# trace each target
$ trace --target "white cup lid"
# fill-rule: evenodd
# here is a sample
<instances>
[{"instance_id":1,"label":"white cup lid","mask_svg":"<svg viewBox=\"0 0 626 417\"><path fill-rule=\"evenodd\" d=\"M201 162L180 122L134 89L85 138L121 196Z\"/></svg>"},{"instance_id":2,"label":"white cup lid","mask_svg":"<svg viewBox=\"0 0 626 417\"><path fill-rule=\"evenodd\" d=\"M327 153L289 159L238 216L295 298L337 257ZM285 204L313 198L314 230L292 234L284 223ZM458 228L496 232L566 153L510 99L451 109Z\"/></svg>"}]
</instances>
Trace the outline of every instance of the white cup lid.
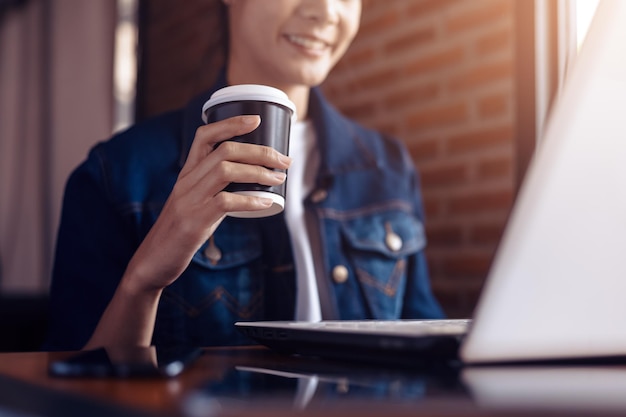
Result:
<instances>
[{"instance_id":1,"label":"white cup lid","mask_svg":"<svg viewBox=\"0 0 626 417\"><path fill-rule=\"evenodd\" d=\"M250 84L242 84L225 87L213 93L208 101L205 102L202 108L202 120L207 123L206 111L211 107L228 102L239 101L262 101L275 103L288 108L292 111L292 123L296 121L296 110L295 105L284 92L276 88L264 85Z\"/></svg>"}]
</instances>

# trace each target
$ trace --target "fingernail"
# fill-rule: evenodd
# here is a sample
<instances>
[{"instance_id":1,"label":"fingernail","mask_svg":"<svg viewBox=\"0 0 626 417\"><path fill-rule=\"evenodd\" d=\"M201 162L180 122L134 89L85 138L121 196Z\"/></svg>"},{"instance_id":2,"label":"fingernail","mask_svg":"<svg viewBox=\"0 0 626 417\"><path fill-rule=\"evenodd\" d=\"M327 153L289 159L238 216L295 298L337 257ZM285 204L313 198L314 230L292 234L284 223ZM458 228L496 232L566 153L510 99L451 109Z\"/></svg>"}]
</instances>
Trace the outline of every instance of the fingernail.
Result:
<instances>
[{"instance_id":1,"label":"fingernail","mask_svg":"<svg viewBox=\"0 0 626 417\"><path fill-rule=\"evenodd\" d=\"M281 154L279 154L278 157L279 161L284 164L289 166L290 164L291 166L292 159L291 157Z\"/></svg>"},{"instance_id":2,"label":"fingernail","mask_svg":"<svg viewBox=\"0 0 626 417\"><path fill-rule=\"evenodd\" d=\"M282 182L283 181L286 179L286 174L282 172L276 171L272 171L271 175L276 179Z\"/></svg>"},{"instance_id":3,"label":"fingernail","mask_svg":"<svg viewBox=\"0 0 626 417\"><path fill-rule=\"evenodd\" d=\"M258 198L258 200L261 206L265 207L269 207L272 206L273 202L271 199L265 198Z\"/></svg>"},{"instance_id":4,"label":"fingernail","mask_svg":"<svg viewBox=\"0 0 626 417\"><path fill-rule=\"evenodd\" d=\"M253 116L244 116L241 118L241 122L246 125L251 125L256 124L259 118L259 116L251 115Z\"/></svg>"}]
</instances>

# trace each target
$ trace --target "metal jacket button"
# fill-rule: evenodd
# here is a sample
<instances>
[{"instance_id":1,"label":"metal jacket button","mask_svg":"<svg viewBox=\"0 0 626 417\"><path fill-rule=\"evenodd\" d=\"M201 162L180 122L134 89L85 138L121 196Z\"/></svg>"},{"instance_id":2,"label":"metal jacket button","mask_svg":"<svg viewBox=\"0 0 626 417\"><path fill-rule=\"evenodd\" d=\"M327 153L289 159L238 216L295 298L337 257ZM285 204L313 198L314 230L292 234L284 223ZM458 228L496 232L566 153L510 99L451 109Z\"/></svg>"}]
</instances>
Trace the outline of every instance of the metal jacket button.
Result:
<instances>
[{"instance_id":1,"label":"metal jacket button","mask_svg":"<svg viewBox=\"0 0 626 417\"><path fill-rule=\"evenodd\" d=\"M326 190L324 189L318 189L312 194L311 199L312 202L317 204L323 201L327 198L328 194Z\"/></svg>"},{"instance_id":2,"label":"metal jacket button","mask_svg":"<svg viewBox=\"0 0 626 417\"><path fill-rule=\"evenodd\" d=\"M209 261L213 265L217 265L219 261L220 261L222 257L222 253L220 249L215 245L214 238L215 237L211 236L209 243L205 250L204 249L204 254Z\"/></svg>"},{"instance_id":3,"label":"metal jacket button","mask_svg":"<svg viewBox=\"0 0 626 417\"><path fill-rule=\"evenodd\" d=\"M403 244L402 238L393 231L389 222L388 221L385 225L386 232L385 241L386 246L391 250L395 252L399 251L402 248Z\"/></svg>"},{"instance_id":4,"label":"metal jacket button","mask_svg":"<svg viewBox=\"0 0 626 417\"><path fill-rule=\"evenodd\" d=\"M332 273L332 277L335 282L339 284L345 283L348 279L349 273L347 268L343 265L338 265L333 268Z\"/></svg>"}]
</instances>

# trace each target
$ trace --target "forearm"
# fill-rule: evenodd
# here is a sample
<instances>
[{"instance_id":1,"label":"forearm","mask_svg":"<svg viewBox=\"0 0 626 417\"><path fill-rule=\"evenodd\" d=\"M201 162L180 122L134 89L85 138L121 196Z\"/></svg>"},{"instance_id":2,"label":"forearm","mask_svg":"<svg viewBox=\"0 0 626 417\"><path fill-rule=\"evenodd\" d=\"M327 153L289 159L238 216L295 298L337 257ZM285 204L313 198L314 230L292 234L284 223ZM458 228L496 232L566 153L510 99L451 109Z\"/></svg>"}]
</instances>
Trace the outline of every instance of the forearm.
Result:
<instances>
[{"instance_id":1,"label":"forearm","mask_svg":"<svg viewBox=\"0 0 626 417\"><path fill-rule=\"evenodd\" d=\"M271 200L239 195L223 191L226 185L233 182L244 183L257 183L270 186L281 184L286 180L284 175L276 175L275 169L286 170L292 162L290 158L268 147L228 141L215 149L215 144L230 138L251 132L260 124L259 116L241 116L203 126L197 130L191 150L174 186L157 219L128 264L126 271L85 347L90 348L107 345L150 345L155 325L158 303L163 290L174 282L188 266L197 250L208 240L228 212L266 209L271 204Z\"/></svg>"},{"instance_id":2,"label":"forearm","mask_svg":"<svg viewBox=\"0 0 626 417\"><path fill-rule=\"evenodd\" d=\"M111 301L105 310L94 332L84 349L90 349L104 346L127 345L150 346L154 329L158 304L163 289L135 289L129 283L130 281L126 275L122 280Z\"/></svg>"}]
</instances>

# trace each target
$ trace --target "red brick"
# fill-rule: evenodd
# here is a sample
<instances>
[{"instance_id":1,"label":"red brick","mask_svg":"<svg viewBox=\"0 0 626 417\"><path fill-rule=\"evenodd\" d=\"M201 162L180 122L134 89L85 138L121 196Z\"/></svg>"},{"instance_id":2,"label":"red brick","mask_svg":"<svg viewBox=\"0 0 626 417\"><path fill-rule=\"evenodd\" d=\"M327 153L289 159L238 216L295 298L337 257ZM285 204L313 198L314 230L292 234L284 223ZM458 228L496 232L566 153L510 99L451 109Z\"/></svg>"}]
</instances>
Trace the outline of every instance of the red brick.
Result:
<instances>
[{"instance_id":1,"label":"red brick","mask_svg":"<svg viewBox=\"0 0 626 417\"><path fill-rule=\"evenodd\" d=\"M486 119L501 116L506 113L509 109L509 105L511 100L511 93L499 93L482 98L477 102L479 116L484 119Z\"/></svg>"},{"instance_id":2,"label":"red brick","mask_svg":"<svg viewBox=\"0 0 626 417\"><path fill-rule=\"evenodd\" d=\"M471 69L454 78L451 78L448 84L451 91L455 92L468 90L487 85L496 81L508 79L512 82L513 78L513 65L509 58L504 60L482 64Z\"/></svg>"},{"instance_id":3,"label":"red brick","mask_svg":"<svg viewBox=\"0 0 626 417\"><path fill-rule=\"evenodd\" d=\"M407 124L410 129L422 129L440 127L447 127L453 125L457 125L467 120L468 116L468 106L463 102L458 102L454 103L448 103L441 105L414 112L408 117Z\"/></svg>"},{"instance_id":4,"label":"red brick","mask_svg":"<svg viewBox=\"0 0 626 417\"><path fill-rule=\"evenodd\" d=\"M443 279L436 275L432 275L432 289L435 296L449 318L466 318L471 317L478 301L480 292L484 277L470 277L463 280L453 279Z\"/></svg>"},{"instance_id":5,"label":"red brick","mask_svg":"<svg viewBox=\"0 0 626 417\"><path fill-rule=\"evenodd\" d=\"M418 28L410 31L397 38L388 41L384 48L385 56L391 56L404 53L407 51L413 51L421 45L432 43L435 38L435 29L432 27L428 27L424 28Z\"/></svg>"},{"instance_id":6,"label":"red brick","mask_svg":"<svg viewBox=\"0 0 626 417\"><path fill-rule=\"evenodd\" d=\"M448 153L453 154L465 153L483 149L497 147L512 143L514 130L512 125L501 126L485 128L481 128L462 134L449 137L446 141L447 145L446 149Z\"/></svg>"},{"instance_id":7,"label":"red brick","mask_svg":"<svg viewBox=\"0 0 626 417\"><path fill-rule=\"evenodd\" d=\"M400 136L400 131L399 127L397 123L381 123L379 124L373 124L371 127L389 136L397 138Z\"/></svg>"},{"instance_id":8,"label":"red brick","mask_svg":"<svg viewBox=\"0 0 626 417\"><path fill-rule=\"evenodd\" d=\"M426 235L430 247L440 246L444 247L457 246L461 244L463 236L462 230L459 225L451 225L429 226L428 221L426 224Z\"/></svg>"},{"instance_id":9,"label":"red brick","mask_svg":"<svg viewBox=\"0 0 626 417\"><path fill-rule=\"evenodd\" d=\"M339 97L343 94L343 87L342 89L343 84L334 83L329 81L323 83L321 87L325 95L329 100L334 101L334 98Z\"/></svg>"},{"instance_id":10,"label":"red brick","mask_svg":"<svg viewBox=\"0 0 626 417\"><path fill-rule=\"evenodd\" d=\"M447 68L452 68L462 62L464 58L464 50L460 47L453 47L442 51L438 51L425 57L421 57L404 65L406 75L409 76L421 75L438 71Z\"/></svg>"},{"instance_id":11,"label":"red brick","mask_svg":"<svg viewBox=\"0 0 626 417\"><path fill-rule=\"evenodd\" d=\"M482 28L499 20L507 18L512 14L512 0L495 0L493 1L472 2L480 6L475 9L470 11L450 18L446 24L446 28L449 33L455 33L466 32L476 28Z\"/></svg>"},{"instance_id":12,"label":"red brick","mask_svg":"<svg viewBox=\"0 0 626 417\"><path fill-rule=\"evenodd\" d=\"M512 205L513 199L513 193L511 189L499 189L501 190L474 192L466 195L451 197L449 203L449 210L452 215L473 213L496 212L508 211Z\"/></svg>"},{"instance_id":13,"label":"red brick","mask_svg":"<svg viewBox=\"0 0 626 417\"><path fill-rule=\"evenodd\" d=\"M439 139L436 138L428 140L413 141L407 144L408 150L413 160L418 162L426 160L431 159L436 156L439 152L440 146Z\"/></svg>"},{"instance_id":14,"label":"red brick","mask_svg":"<svg viewBox=\"0 0 626 417\"><path fill-rule=\"evenodd\" d=\"M348 89L351 91L367 90L386 85L392 80L397 79L398 69L393 67L391 68L385 68L381 70L373 71L365 75L355 79L348 85Z\"/></svg>"},{"instance_id":15,"label":"red brick","mask_svg":"<svg viewBox=\"0 0 626 417\"><path fill-rule=\"evenodd\" d=\"M476 50L480 56L485 56L497 52L511 50L512 46L512 38L513 34L510 26L505 28L492 32L480 38L476 42Z\"/></svg>"},{"instance_id":16,"label":"red brick","mask_svg":"<svg viewBox=\"0 0 626 417\"><path fill-rule=\"evenodd\" d=\"M402 108L406 108L407 106L425 103L434 99L440 94L441 89L439 85L433 83L429 83L402 89L401 90L390 94L384 98L384 105L389 110L396 110Z\"/></svg>"},{"instance_id":17,"label":"red brick","mask_svg":"<svg viewBox=\"0 0 626 417\"><path fill-rule=\"evenodd\" d=\"M427 198L425 197L423 202L424 206L424 210L427 218L436 218L442 213L443 209L443 205L441 201L437 199L431 198Z\"/></svg>"},{"instance_id":18,"label":"red brick","mask_svg":"<svg viewBox=\"0 0 626 417\"><path fill-rule=\"evenodd\" d=\"M355 52L349 51L346 55L341 61L341 65L352 66L360 66L365 65L372 62L375 56L375 52L373 48L366 48Z\"/></svg>"},{"instance_id":19,"label":"red brick","mask_svg":"<svg viewBox=\"0 0 626 417\"><path fill-rule=\"evenodd\" d=\"M503 233L505 225L504 221L500 222L485 224L478 224L471 227L469 235L469 242L482 245L487 244L495 246L499 243Z\"/></svg>"},{"instance_id":20,"label":"red brick","mask_svg":"<svg viewBox=\"0 0 626 417\"><path fill-rule=\"evenodd\" d=\"M434 256L432 255L434 247L433 249L427 243L426 252L426 258L428 266L431 274L431 278L435 276L443 276L442 260L440 256Z\"/></svg>"},{"instance_id":21,"label":"red brick","mask_svg":"<svg viewBox=\"0 0 626 417\"><path fill-rule=\"evenodd\" d=\"M461 184L467 180L467 166L459 163L446 163L444 164L430 165L427 167L422 167L420 171L421 173L422 183L425 187L429 187Z\"/></svg>"},{"instance_id":22,"label":"red brick","mask_svg":"<svg viewBox=\"0 0 626 417\"><path fill-rule=\"evenodd\" d=\"M353 118L357 120L366 120L374 115L375 109L375 103L365 103L356 103L345 105L342 108L343 113L347 116Z\"/></svg>"},{"instance_id":23,"label":"red brick","mask_svg":"<svg viewBox=\"0 0 626 417\"><path fill-rule=\"evenodd\" d=\"M466 279L471 278L475 278L484 279L487 275L492 261L493 255L490 253L458 253L453 255L449 255L443 262L442 268L445 275L450 278L462 278Z\"/></svg>"},{"instance_id":24,"label":"red brick","mask_svg":"<svg viewBox=\"0 0 626 417\"><path fill-rule=\"evenodd\" d=\"M414 17L423 17L429 14L433 14L437 12L444 11L457 3L461 3L463 0L422 0L420 1L411 1L406 11L407 15Z\"/></svg>"},{"instance_id":25,"label":"red brick","mask_svg":"<svg viewBox=\"0 0 626 417\"><path fill-rule=\"evenodd\" d=\"M387 0L383 2L379 0L362 0L362 15L365 17L378 15L387 11L390 7L394 7L394 4L405 0Z\"/></svg>"},{"instance_id":26,"label":"red brick","mask_svg":"<svg viewBox=\"0 0 626 417\"><path fill-rule=\"evenodd\" d=\"M477 172L478 178L482 179L503 178L511 178L513 174L513 162L511 156L509 155L482 160L477 164Z\"/></svg>"},{"instance_id":27,"label":"red brick","mask_svg":"<svg viewBox=\"0 0 626 417\"><path fill-rule=\"evenodd\" d=\"M399 17L397 12L393 9L389 9L388 11L383 14L377 16L371 20L362 19L360 30L361 35L365 36L365 34L375 36L380 33L383 33L393 27L397 25L399 21Z\"/></svg>"}]
</instances>

